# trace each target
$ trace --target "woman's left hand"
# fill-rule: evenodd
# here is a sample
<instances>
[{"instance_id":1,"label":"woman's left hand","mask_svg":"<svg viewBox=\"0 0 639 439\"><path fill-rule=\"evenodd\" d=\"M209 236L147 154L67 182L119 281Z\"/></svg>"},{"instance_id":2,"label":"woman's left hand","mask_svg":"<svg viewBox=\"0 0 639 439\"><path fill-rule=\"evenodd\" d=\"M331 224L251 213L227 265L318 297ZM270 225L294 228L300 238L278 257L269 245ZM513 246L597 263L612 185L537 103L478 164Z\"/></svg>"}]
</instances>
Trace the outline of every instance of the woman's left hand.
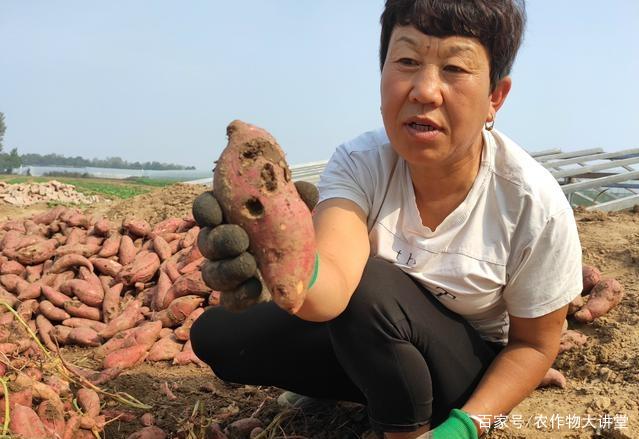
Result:
<instances>
[{"instance_id":1,"label":"woman's left hand","mask_svg":"<svg viewBox=\"0 0 639 439\"><path fill-rule=\"evenodd\" d=\"M463 410L453 409L447 419L437 427L421 436L417 439L478 439L478 433L476 425L473 421Z\"/></svg>"}]
</instances>

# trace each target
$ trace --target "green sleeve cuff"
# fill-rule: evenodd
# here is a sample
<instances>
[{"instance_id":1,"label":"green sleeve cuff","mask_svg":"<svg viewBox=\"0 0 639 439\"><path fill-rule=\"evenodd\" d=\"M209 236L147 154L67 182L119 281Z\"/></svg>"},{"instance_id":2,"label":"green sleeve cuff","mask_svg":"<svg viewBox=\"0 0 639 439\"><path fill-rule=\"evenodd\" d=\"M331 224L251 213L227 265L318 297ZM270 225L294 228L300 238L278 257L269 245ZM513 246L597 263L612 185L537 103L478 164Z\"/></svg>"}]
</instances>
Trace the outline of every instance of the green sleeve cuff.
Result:
<instances>
[{"instance_id":1,"label":"green sleeve cuff","mask_svg":"<svg viewBox=\"0 0 639 439\"><path fill-rule=\"evenodd\" d=\"M318 277L319 271L319 255L320 254L316 253L315 258L313 272L307 289L310 289L316 282Z\"/></svg>"}]
</instances>

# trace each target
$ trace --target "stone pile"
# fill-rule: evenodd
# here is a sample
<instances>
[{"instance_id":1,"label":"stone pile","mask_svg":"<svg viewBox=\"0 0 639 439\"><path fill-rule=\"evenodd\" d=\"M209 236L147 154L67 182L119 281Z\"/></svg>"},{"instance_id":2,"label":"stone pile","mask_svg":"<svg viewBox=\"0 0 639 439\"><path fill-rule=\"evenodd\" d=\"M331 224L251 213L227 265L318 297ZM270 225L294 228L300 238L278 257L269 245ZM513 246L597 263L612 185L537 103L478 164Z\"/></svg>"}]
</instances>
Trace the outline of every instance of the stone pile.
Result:
<instances>
[{"instance_id":1,"label":"stone pile","mask_svg":"<svg viewBox=\"0 0 639 439\"><path fill-rule=\"evenodd\" d=\"M99 196L93 195L86 195L77 191L73 185L65 184L55 180L44 183L34 183L8 184L5 182L0 182L0 200L5 203L17 206L25 206L42 202L53 202L77 204L92 204L101 201Z\"/></svg>"}]
</instances>

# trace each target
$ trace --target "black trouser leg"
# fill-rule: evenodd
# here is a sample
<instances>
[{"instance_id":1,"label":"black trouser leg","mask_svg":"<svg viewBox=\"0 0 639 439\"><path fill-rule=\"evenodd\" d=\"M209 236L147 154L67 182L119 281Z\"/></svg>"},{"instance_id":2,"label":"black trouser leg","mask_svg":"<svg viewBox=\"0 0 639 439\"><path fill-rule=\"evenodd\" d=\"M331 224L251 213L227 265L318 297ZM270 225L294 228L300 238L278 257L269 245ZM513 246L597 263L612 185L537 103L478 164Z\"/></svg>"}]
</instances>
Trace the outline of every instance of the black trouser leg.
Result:
<instances>
[{"instance_id":1,"label":"black trouser leg","mask_svg":"<svg viewBox=\"0 0 639 439\"><path fill-rule=\"evenodd\" d=\"M192 346L197 356L208 364L219 378L228 381L245 384L274 386L317 398L326 398L366 403L363 395L346 374L335 357L326 324L309 322L290 315L272 303L261 303L241 313L233 313L220 308L208 309L193 325L191 331Z\"/></svg>"},{"instance_id":2,"label":"black trouser leg","mask_svg":"<svg viewBox=\"0 0 639 439\"><path fill-rule=\"evenodd\" d=\"M368 405L371 421L377 429L384 431L410 431L431 421L434 425L444 419L450 409L462 406L474 389L496 353L463 318L449 311L400 269L383 260L369 259L362 279L347 308L340 316L328 323L305 322L282 311L273 304L261 304L237 315L219 308L206 311L194 324L191 333L193 348L198 356L210 365L219 378L239 383L276 386L310 396L362 402Z\"/></svg>"},{"instance_id":3,"label":"black trouser leg","mask_svg":"<svg viewBox=\"0 0 639 439\"><path fill-rule=\"evenodd\" d=\"M375 427L383 431L411 431L431 421L435 425L442 421L452 408L460 408L470 396L487 368L495 357L496 351L482 339L466 320L442 306L433 296L400 269L388 262L372 258L368 263L361 281L345 311L328 324L335 352L346 372L362 391L367 399L370 418Z\"/></svg>"}]
</instances>

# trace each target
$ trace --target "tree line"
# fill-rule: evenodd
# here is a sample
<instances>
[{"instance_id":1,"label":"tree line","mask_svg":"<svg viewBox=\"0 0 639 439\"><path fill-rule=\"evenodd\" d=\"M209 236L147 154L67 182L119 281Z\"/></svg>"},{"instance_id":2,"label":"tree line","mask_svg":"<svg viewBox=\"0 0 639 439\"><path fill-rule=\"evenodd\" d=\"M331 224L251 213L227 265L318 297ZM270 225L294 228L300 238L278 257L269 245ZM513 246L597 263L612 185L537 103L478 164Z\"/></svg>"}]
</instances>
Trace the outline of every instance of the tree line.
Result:
<instances>
[{"instance_id":1,"label":"tree line","mask_svg":"<svg viewBox=\"0 0 639 439\"><path fill-rule=\"evenodd\" d=\"M9 172L22 166L54 166L77 167L112 168L123 169L166 170L194 170L195 166L188 166L154 161L142 162L129 162L119 157L108 157L104 159L93 158L89 159L78 156L72 157L67 157L56 153L42 155L35 153L19 154L16 148L11 149L8 153L4 152L3 144L4 136L6 129L4 114L0 111L0 172Z\"/></svg>"}]
</instances>

